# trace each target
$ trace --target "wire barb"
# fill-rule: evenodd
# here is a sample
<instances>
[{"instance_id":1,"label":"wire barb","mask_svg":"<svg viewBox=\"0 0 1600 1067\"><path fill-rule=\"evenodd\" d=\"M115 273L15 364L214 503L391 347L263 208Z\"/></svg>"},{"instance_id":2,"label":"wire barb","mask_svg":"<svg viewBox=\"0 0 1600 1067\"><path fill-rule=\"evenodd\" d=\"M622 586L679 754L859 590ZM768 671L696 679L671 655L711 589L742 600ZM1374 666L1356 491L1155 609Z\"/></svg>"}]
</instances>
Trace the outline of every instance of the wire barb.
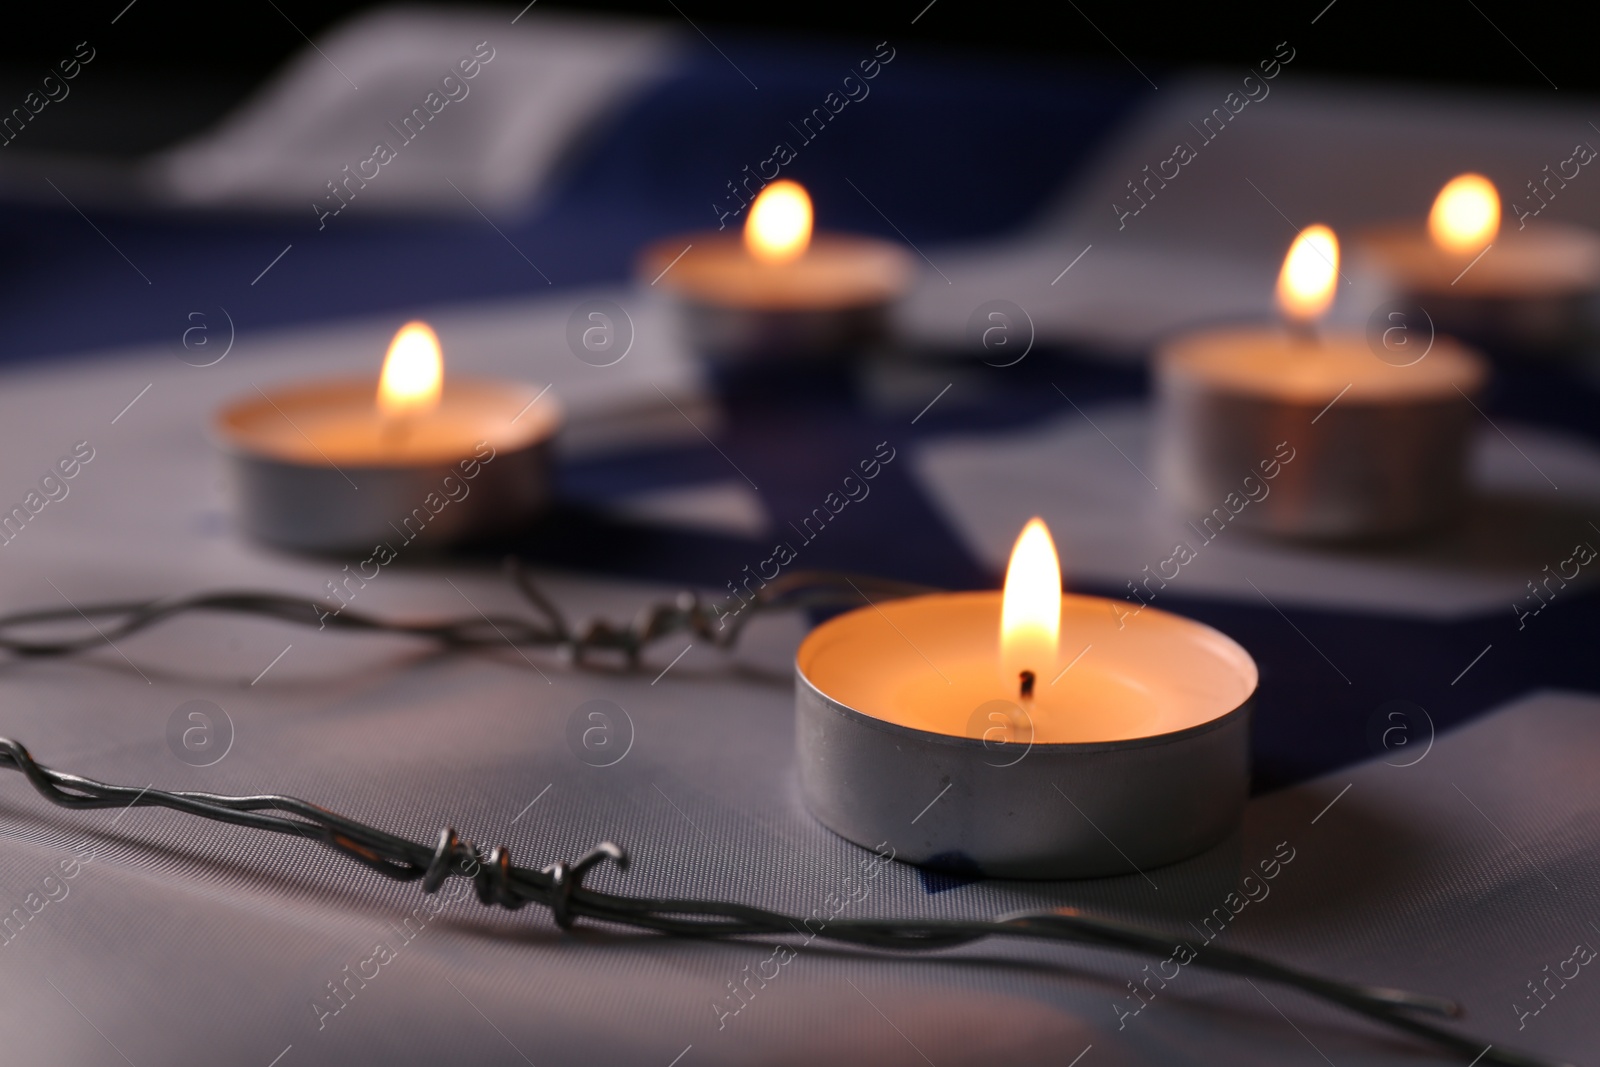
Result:
<instances>
[{"instance_id":1,"label":"wire barb","mask_svg":"<svg viewBox=\"0 0 1600 1067\"><path fill-rule=\"evenodd\" d=\"M602 842L583 857L571 865L559 862L545 869L552 879L552 892L551 909L554 920L561 929L568 930L573 927L573 918L570 911L572 894L578 888L585 873L597 863L609 858L616 862L620 870L627 870L628 858L626 852L612 842Z\"/></svg>"}]
</instances>

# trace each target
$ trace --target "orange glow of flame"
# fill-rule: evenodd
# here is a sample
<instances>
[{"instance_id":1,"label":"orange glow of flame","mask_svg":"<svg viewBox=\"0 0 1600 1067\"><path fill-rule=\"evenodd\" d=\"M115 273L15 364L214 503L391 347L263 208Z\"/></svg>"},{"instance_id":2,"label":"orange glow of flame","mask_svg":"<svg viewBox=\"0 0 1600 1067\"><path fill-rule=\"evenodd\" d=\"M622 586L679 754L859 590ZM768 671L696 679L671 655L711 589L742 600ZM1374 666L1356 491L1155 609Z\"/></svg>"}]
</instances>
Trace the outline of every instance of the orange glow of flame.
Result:
<instances>
[{"instance_id":1,"label":"orange glow of flame","mask_svg":"<svg viewBox=\"0 0 1600 1067\"><path fill-rule=\"evenodd\" d=\"M1328 226L1316 224L1306 228L1294 241L1286 256L1278 278L1276 296L1279 309L1292 322L1305 324L1319 319L1332 304L1338 275L1339 249L1337 237Z\"/></svg>"},{"instance_id":2,"label":"orange glow of flame","mask_svg":"<svg viewBox=\"0 0 1600 1067\"><path fill-rule=\"evenodd\" d=\"M744 243L751 255L761 262L777 264L790 261L804 254L810 242L813 225L813 213L810 198L802 186L790 180L779 180L765 187L754 200L744 230Z\"/></svg>"},{"instance_id":3,"label":"orange glow of flame","mask_svg":"<svg viewBox=\"0 0 1600 1067\"><path fill-rule=\"evenodd\" d=\"M1487 178L1475 173L1467 173L1454 178L1443 187L1434 202L1428 220L1429 233L1437 247L1459 255L1475 253L1494 240L1498 232L1501 216L1500 198L1495 187Z\"/></svg>"},{"instance_id":4,"label":"orange glow of flame","mask_svg":"<svg viewBox=\"0 0 1600 1067\"><path fill-rule=\"evenodd\" d=\"M1026 524L1015 543L1008 565L1002 599L1000 639L1002 675L1008 686L1016 687L1022 671L1032 671L1041 685L1047 685L1057 657L1062 603L1062 580L1059 559L1048 528L1040 518L1034 517Z\"/></svg>"},{"instance_id":5,"label":"orange glow of flame","mask_svg":"<svg viewBox=\"0 0 1600 1067\"><path fill-rule=\"evenodd\" d=\"M436 334L425 322L413 321L405 325L397 332L388 349L381 372L377 396L378 408L385 417L402 417L430 412L438 405L442 391L443 373L442 351Z\"/></svg>"}]
</instances>

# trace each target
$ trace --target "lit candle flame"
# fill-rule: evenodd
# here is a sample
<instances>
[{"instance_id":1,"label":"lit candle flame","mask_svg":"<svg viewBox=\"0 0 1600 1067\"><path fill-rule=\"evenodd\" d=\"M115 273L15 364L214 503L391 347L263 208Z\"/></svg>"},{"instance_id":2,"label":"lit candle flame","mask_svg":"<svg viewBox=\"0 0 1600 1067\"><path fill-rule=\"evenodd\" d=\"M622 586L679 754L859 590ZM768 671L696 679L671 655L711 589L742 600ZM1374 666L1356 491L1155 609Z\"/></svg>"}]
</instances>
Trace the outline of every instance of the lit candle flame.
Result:
<instances>
[{"instance_id":1,"label":"lit candle flame","mask_svg":"<svg viewBox=\"0 0 1600 1067\"><path fill-rule=\"evenodd\" d=\"M1443 187L1434 202L1428 220L1429 232L1435 244L1441 249L1458 254L1469 254L1477 252L1495 239L1500 225L1501 211L1500 199L1496 187L1486 178L1474 172L1455 177Z\"/></svg>"},{"instance_id":2,"label":"lit candle flame","mask_svg":"<svg viewBox=\"0 0 1600 1067\"><path fill-rule=\"evenodd\" d=\"M441 349L436 334L426 323L415 321L406 324L397 332L388 349L381 372L377 396L378 407L385 417L395 418L425 413L438 406L442 390L443 370Z\"/></svg>"},{"instance_id":3,"label":"lit candle flame","mask_svg":"<svg viewBox=\"0 0 1600 1067\"><path fill-rule=\"evenodd\" d=\"M799 257L805 252L810 242L813 225L813 214L810 198L802 186L790 180L779 180L765 187L753 202L744 230L744 243L751 255L764 263L783 263Z\"/></svg>"},{"instance_id":4,"label":"lit candle flame","mask_svg":"<svg viewBox=\"0 0 1600 1067\"><path fill-rule=\"evenodd\" d=\"M1332 304L1338 275L1339 249L1337 237L1328 226L1317 224L1307 227L1293 242L1284 260L1277 283L1277 302L1280 310L1292 323L1308 324L1320 318Z\"/></svg>"},{"instance_id":5,"label":"lit candle flame","mask_svg":"<svg viewBox=\"0 0 1600 1067\"><path fill-rule=\"evenodd\" d=\"M1036 679L1046 672L1052 671L1057 658L1062 600L1062 583L1059 559L1048 528L1040 518L1035 517L1025 525L1012 550L1007 570L1002 599L1000 643L1003 680L1010 686L1018 687L1028 696L1032 686L1020 680L1024 672L1030 672ZM1043 685L1054 679L1045 677Z\"/></svg>"}]
</instances>

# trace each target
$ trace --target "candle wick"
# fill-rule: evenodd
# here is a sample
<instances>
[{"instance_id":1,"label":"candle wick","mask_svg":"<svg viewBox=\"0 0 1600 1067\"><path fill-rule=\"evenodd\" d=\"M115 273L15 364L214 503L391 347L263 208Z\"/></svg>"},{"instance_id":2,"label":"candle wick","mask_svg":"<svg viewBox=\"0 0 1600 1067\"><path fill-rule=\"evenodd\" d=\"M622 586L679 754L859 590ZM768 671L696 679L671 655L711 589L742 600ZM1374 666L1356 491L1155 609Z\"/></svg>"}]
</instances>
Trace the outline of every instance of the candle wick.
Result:
<instances>
[{"instance_id":1,"label":"candle wick","mask_svg":"<svg viewBox=\"0 0 1600 1067\"><path fill-rule=\"evenodd\" d=\"M1286 326L1292 340L1296 347L1311 348L1320 347L1321 341L1314 324L1309 321L1287 319Z\"/></svg>"},{"instance_id":2,"label":"candle wick","mask_svg":"<svg viewBox=\"0 0 1600 1067\"><path fill-rule=\"evenodd\" d=\"M393 451L403 450L410 435L410 420L403 416L393 416L383 420L381 434L385 447Z\"/></svg>"},{"instance_id":3,"label":"candle wick","mask_svg":"<svg viewBox=\"0 0 1600 1067\"><path fill-rule=\"evenodd\" d=\"M1019 675L1020 687L1020 696L1024 701L1033 699L1036 680L1036 674L1030 670L1022 670Z\"/></svg>"}]
</instances>

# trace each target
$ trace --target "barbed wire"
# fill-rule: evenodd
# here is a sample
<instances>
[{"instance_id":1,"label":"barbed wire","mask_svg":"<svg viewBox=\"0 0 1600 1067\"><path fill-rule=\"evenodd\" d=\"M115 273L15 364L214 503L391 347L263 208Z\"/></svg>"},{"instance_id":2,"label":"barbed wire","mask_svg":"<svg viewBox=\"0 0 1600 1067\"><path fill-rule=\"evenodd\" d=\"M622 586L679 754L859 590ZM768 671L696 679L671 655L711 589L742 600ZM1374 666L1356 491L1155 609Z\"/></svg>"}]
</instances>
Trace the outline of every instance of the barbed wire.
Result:
<instances>
[{"instance_id":1,"label":"barbed wire","mask_svg":"<svg viewBox=\"0 0 1600 1067\"><path fill-rule=\"evenodd\" d=\"M772 580L743 596L711 601L692 591L683 591L670 601L646 606L626 625L598 619L576 629L515 558L507 558L504 567L508 579L535 612L535 617L480 614L438 621L400 621L349 610L330 611L325 603L275 592L223 590L144 600L105 602L27 610L0 616L0 649L25 657L67 656L91 650L185 614L212 612L259 616L290 624L347 632L388 633L428 639L455 650L509 645L556 649L581 666L594 653L619 653L630 668L637 668L648 645L674 634L688 634L725 649L732 647L752 617L776 611L866 604L870 595L891 599L934 591L930 587L880 578L829 571L798 571ZM61 636L27 636L29 631L76 626L80 632Z\"/></svg>"},{"instance_id":2,"label":"barbed wire","mask_svg":"<svg viewBox=\"0 0 1600 1067\"><path fill-rule=\"evenodd\" d=\"M67 809L163 807L220 822L317 841L396 882L421 881L424 893L434 894L452 876L471 879L481 904L517 910L532 903L548 908L557 926L567 930L580 918L683 937L730 938L758 935L815 937L880 949L925 950L951 948L996 936L1056 941L1168 957L1182 938L1088 915L1069 907L1015 913L991 919L836 918L815 929L799 916L727 901L625 896L587 888L582 880L598 864L609 859L622 871L629 867L627 852L607 840L574 862L559 862L537 870L514 865L510 850L500 845L485 853L447 826L432 846L400 837L297 798L277 795L233 796L114 785L50 769L38 763L20 742L0 737L0 766L21 772L43 797ZM1316 976L1252 955L1209 945L1194 951L1190 964L1224 973L1286 985L1480 1062L1516 1067L1565 1067L1551 1061L1500 1047L1443 1028L1416 1016L1455 1018L1462 1012L1454 1001L1400 990L1352 984Z\"/></svg>"},{"instance_id":3,"label":"barbed wire","mask_svg":"<svg viewBox=\"0 0 1600 1067\"><path fill-rule=\"evenodd\" d=\"M577 860L534 869L513 865L510 850L500 845L485 852L446 826L432 846L403 838L292 796L233 796L114 785L44 767L17 741L0 737L0 767L17 770L49 801L65 808L162 807L223 823L316 841L397 882L421 881L424 893L433 894L453 876L471 879L481 904L517 910L532 903L547 908L558 927L569 930L578 918L683 937L732 938L758 935L816 937L878 949L937 950L1002 936L1064 942L1168 958L1184 939L1063 907L978 919L835 918L815 930L803 918L744 904L709 899L637 897L597 891L582 885L587 873L606 860L626 871L628 854L607 840ZM346 631L405 634L461 650L510 644L560 649L580 666L594 652L618 653L635 669L650 643L684 632L728 649L755 614L869 602L869 591L887 599L929 591L925 586L833 572L802 571L770 581L745 601L708 601L691 592L644 608L625 626L598 619L576 631L516 560L507 560L507 574L538 617L486 616L431 622L405 622L347 611L334 614L305 599L276 593L229 591L18 612L0 618L0 648L28 658L77 654L191 612L227 612ZM1479 1062L1514 1067L1568 1067L1556 1062L1484 1042L1418 1017L1456 1018L1460 1005L1444 998L1323 978L1260 957L1209 945L1191 951L1194 966L1290 987ZM88 633L54 638L21 636L23 630L74 623L88 626Z\"/></svg>"}]
</instances>

